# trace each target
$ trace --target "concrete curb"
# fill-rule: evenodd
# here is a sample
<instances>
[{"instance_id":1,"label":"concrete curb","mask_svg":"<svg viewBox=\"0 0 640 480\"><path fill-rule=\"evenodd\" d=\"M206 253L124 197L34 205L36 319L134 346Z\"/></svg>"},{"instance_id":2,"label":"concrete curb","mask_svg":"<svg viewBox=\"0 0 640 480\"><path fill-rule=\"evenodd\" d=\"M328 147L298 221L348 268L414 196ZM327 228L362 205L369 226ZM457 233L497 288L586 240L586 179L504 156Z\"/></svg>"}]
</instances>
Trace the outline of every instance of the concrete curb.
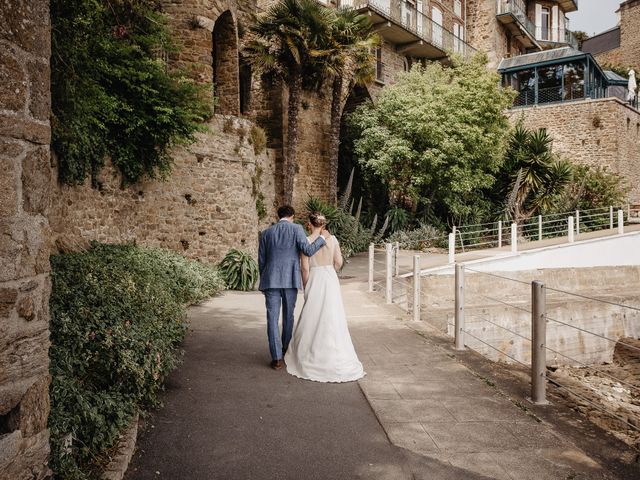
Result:
<instances>
[{"instance_id":1,"label":"concrete curb","mask_svg":"<svg viewBox=\"0 0 640 480\"><path fill-rule=\"evenodd\" d=\"M105 469L100 478L102 480L122 480L127 470L135 450L137 438L139 417L137 412L131 424L121 435L113 457Z\"/></svg>"}]
</instances>

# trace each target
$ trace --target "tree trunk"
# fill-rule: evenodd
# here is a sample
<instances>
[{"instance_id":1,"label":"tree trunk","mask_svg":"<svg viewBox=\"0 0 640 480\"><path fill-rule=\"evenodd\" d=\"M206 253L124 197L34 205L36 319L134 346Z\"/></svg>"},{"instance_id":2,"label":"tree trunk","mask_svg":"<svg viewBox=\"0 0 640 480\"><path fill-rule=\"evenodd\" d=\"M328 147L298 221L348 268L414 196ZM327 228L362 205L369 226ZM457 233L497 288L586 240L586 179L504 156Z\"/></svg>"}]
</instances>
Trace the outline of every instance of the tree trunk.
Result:
<instances>
[{"instance_id":1,"label":"tree trunk","mask_svg":"<svg viewBox=\"0 0 640 480\"><path fill-rule=\"evenodd\" d=\"M337 204L338 187L339 149L341 121L341 111L340 107L342 95L343 79L342 75L338 75L334 78L332 92L331 119L329 150L329 202Z\"/></svg>"},{"instance_id":2,"label":"tree trunk","mask_svg":"<svg viewBox=\"0 0 640 480\"><path fill-rule=\"evenodd\" d=\"M293 204L293 194L295 173L297 161L298 131L298 126L302 87L302 74L299 67L292 75L288 86L289 88L287 127L287 139L286 152L284 157L283 176L283 200L285 204Z\"/></svg>"}]
</instances>

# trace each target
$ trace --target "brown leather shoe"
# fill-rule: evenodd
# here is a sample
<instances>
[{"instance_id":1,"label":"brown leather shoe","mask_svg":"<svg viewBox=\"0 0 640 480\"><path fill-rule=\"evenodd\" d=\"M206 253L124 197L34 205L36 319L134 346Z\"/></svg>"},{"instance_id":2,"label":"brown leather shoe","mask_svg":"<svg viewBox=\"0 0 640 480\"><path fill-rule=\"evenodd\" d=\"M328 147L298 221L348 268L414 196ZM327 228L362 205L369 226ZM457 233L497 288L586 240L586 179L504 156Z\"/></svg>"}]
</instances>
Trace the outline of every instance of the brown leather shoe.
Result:
<instances>
[{"instance_id":1,"label":"brown leather shoe","mask_svg":"<svg viewBox=\"0 0 640 480\"><path fill-rule=\"evenodd\" d=\"M278 370L282 369L284 367L284 363L283 360L273 360L271 363L271 368Z\"/></svg>"}]
</instances>

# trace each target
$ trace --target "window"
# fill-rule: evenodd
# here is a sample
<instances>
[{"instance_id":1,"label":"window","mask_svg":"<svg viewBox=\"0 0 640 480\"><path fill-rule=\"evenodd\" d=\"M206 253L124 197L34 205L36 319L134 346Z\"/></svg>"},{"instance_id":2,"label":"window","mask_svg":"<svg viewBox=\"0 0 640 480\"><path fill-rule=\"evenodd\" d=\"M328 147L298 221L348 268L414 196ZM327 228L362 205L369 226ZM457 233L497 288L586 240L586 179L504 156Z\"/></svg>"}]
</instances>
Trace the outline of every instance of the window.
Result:
<instances>
[{"instance_id":1,"label":"window","mask_svg":"<svg viewBox=\"0 0 640 480\"><path fill-rule=\"evenodd\" d=\"M572 100L581 99L585 97L584 72L584 64L580 62L566 64L564 67L564 85L563 100Z\"/></svg>"},{"instance_id":2,"label":"window","mask_svg":"<svg viewBox=\"0 0 640 480\"><path fill-rule=\"evenodd\" d=\"M453 26L453 30L454 40L453 38L454 46L454 51L458 53L462 53L464 49L464 28L459 24L454 22Z\"/></svg>"},{"instance_id":3,"label":"window","mask_svg":"<svg viewBox=\"0 0 640 480\"><path fill-rule=\"evenodd\" d=\"M552 65L554 66L540 67L538 69L538 103L544 103L557 102L561 101L563 97L562 84L563 69L562 65Z\"/></svg>"},{"instance_id":4,"label":"window","mask_svg":"<svg viewBox=\"0 0 640 480\"><path fill-rule=\"evenodd\" d=\"M529 69L510 74L505 74L503 77L503 86L511 86L518 94L514 102L514 106L523 106L535 104L535 80L536 78L534 69Z\"/></svg>"},{"instance_id":5,"label":"window","mask_svg":"<svg viewBox=\"0 0 640 480\"><path fill-rule=\"evenodd\" d=\"M541 9L541 35L540 39L545 40L549 40L550 27L551 17L551 13L549 8L543 6Z\"/></svg>"},{"instance_id":6,"label":"window","mask_svg":"<svg viewBox=\"0 0 640 480\"><path fill-rule=\"evenodd\" d=\"M382 48L380 47L376 47L376 53L375 51L376 61L376 80L383 83L384 79L383 65L382 58Z\"/></svg>"},{"instance_id":7,"label":"window","mask_svg":"<svg viewBox=\"0 0 640 480\"><path fill-rule=\"evenodd\" d=\"M458 17L462 18L462 4L461 0L455 0L454 3L454 12Z\"/></svg>"},{"instance_id":8,"label":"window","mask_svg":"<svg viewBox=\"0 0 640 480\"><path fill-rule=\"evenodd\" d=\"M401 18L403 25L413 28L415 23L414 18L416 11L415 2L410 0L401 3L401 7L402 13Z\"/></svg>"},{"instance_id":9,"label":"window","mask_svg":"<svg viewBox=\"0 0 640 480\"><path fill-rule=\"evenodd\" d=\"M443 16L442 11L438 8L434 6L432 9L432 19L433 23L432 28L432 39L433 43L437 46L442 46L443 33L442 29L443 21Z\"/></svg>"},{"instance_id":10,"label":"window","mask_svg":"<svg viewBox=\"0 0 640 480\"><path fill-rule=\"evenodd\" d=\"M422 36L424 33L424 16L425 16L423 12L423 1L421 0L416 0L416 8L417 12L416 21L416 26L418 34Z\"/></svg>"}]
</instances>

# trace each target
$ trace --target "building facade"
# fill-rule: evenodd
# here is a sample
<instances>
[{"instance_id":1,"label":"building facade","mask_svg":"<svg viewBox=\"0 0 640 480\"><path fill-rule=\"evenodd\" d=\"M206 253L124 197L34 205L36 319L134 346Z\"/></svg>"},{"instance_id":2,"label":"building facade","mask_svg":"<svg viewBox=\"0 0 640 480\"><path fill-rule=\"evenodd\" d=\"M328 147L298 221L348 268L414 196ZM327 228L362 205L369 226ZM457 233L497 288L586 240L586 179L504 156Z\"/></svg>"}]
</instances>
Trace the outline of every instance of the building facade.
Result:
<instances>
[{"instance_id":1,"label":"building facade","mask_svg":"<svg viewBox=\"0 0 640 480\"><path fill-rule=\"evenodd\" d=\"M629 0L621 3L617 12L618 18L618 25L583 42L582 49L586 52L591 53L600 64L627 69L631 68L640 69L640 0Z\"/></svg>"},{"instance_id":2,"label":"building facade","mask_svg":"<svg viewBox=\"0 0 640 480\"><path fill-rule=\"evenodd\" d=\"M496 67L502 58L507 58L527 53L569 45L577 45L575 37L571 31L566 14L578 10L577 0L560 0L556 1L538 0L467 0L468 20L468 40L473 47L487 53L490 67Z\"/></svg>"}]
</instances>

